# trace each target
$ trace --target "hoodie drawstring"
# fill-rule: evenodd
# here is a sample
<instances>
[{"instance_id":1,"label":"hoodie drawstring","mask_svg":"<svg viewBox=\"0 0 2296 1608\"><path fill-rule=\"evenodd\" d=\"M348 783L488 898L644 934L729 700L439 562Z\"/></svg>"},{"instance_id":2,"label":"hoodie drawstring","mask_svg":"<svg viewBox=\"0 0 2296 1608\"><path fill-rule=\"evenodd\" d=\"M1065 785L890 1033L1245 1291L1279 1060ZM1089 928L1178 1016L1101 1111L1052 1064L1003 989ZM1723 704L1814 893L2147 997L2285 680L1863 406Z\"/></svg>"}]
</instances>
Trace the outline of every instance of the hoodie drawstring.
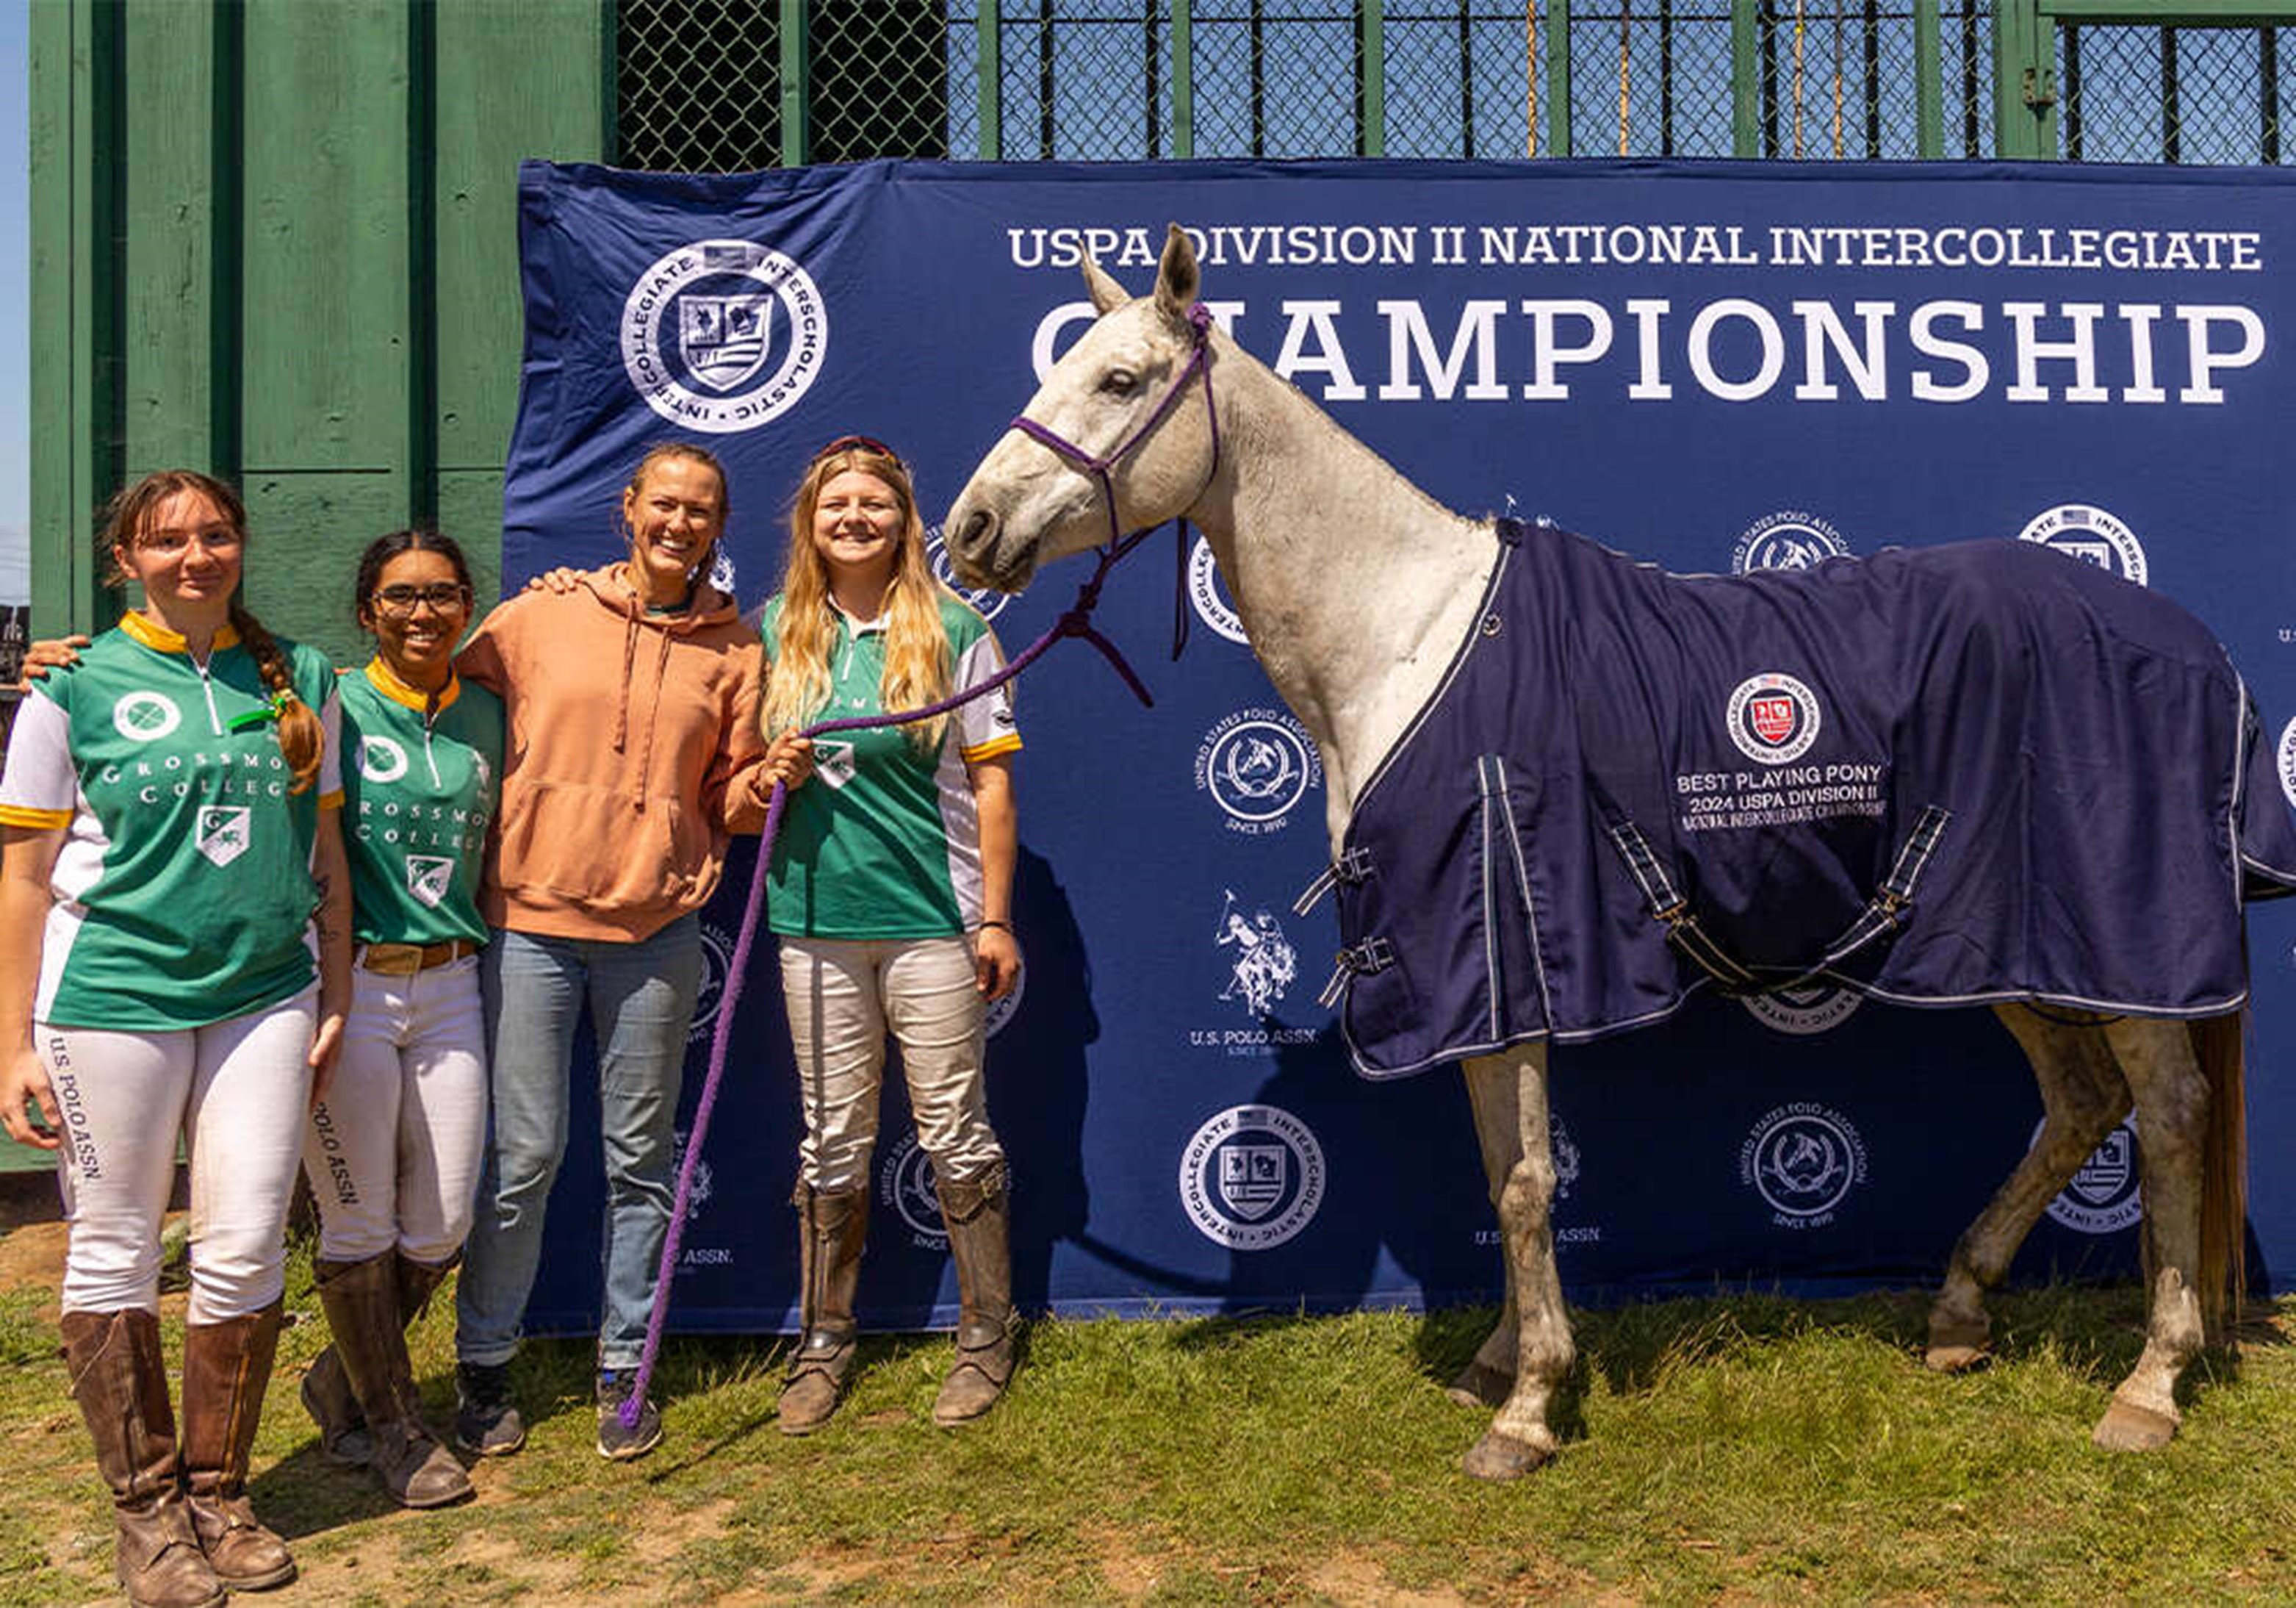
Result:
<instances>
[{"instance_id":1,"label":"hoodie drawstring","mask_svg":"<svg viewBox=\"0 0 2296 1608\"><path fill-rule=\"evenodd\" d=\"M666 679L674 632L665 629L659 632L660 644L652 702L648 710L640 766L638 771L639 789L636 808L642 814L647 803L646 783L651 774L652 758L654 736L659 722L660 701Z\"/></svg>"},{"instance_id":2,"label":"hoodie drawstring","mask_svg":"<svg viewBox=\"0 0 2296 1608\"><path fill-rule=\"evenodd\" d=\"M612 743L613 750L618 753L626 751L629 717L630 681L634 667L639 625L639 603L634 592L625 604L626 620L625 656L620 682L617 724Z\"/></svg>"}]
</instances>

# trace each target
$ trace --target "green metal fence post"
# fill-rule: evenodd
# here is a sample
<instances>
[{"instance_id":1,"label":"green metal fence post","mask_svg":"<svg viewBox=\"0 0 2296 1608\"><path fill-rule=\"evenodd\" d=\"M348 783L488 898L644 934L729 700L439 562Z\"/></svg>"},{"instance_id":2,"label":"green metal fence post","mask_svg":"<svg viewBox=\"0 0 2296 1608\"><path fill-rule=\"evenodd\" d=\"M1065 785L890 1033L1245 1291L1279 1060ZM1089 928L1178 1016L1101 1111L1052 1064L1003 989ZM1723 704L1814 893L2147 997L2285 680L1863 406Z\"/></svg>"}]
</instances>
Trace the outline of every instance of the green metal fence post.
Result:
<instances>
[{"instance_id":1,"label":"green metal fence post","mask_svg":"<svg viewBox=\"0 0 2296 1608\"><path fill-rule=\"evenodd\" d=\"M1733 154L1739 158L1759 158L1761 154L1761 99L1759 0L1733 0L1731 13Z\"/></svg>"},{"instance_id":2,"label":"green metal fence post","mask_svg":"<svg viewBox=\"0 0 2296 1608\"><path fill-rule=\"evenodd\" d=\"M803 166L811 160L810 93L810 35L806 0L781 0L781 16L777 34L781 96L780 130L782 138L781 166Z\"/></svg>"},{"instance_id":3,"label":"green metal fence post","mask_svg":"<svg viewBox=\"0 0 2296 1608\"><path fill-rule=\"evenodd\" d=\"M1995 20L1995 97L1997 155L2005 159L2036 159L2055 155L2054 26L2040 15L2039 0L1999 0Z\"/></svg>"},{"instance_id":4,"label":"green metal fence post","mask_svg":"<svg viewBox=\"0 0 2296 1608\"><path fill-rule=\"evenodd\" d=\"M1547 153L1559 159L1573 155L1571 125L1570 45L1570 0L1548 0L1544 40L1547 103Z\"/></svg>"},{"instance_id":5,"label":"green metal fence post","mask_svg":"<svg viewBox=\"0 0 2296 1608\"><path fill-rule=\"evenodd\" d=\"M1358 154L1372 159L1384 155L1384 57L1382 0L1360 0L1358 13L1358 35L1360 59L1360 125L1358 134Z\"/></svg>"},{"instance_id":6,"label":"green metal fence post","mask_svg":"<svg viewBox=\"0 0 2296 1608\"><path fill-rule=\"evenodd\" d=\"M997 160L1002 157L1001 120L1001 39L998 0L976 0L976 94L978 132L977 155L983 160Z\"/></svg>"},{"instance_id":7,"label":"green metal fence post","mask_svg":"<svg viewBox=\"0 0 2296 1608\"><path fill-rule=\"evenodd\" d=\"M1924 160L1939 160L1944 152L1942 39L1938 0L1915 0L1914 23L1915 80L1916 155Z\"/></svg>"},{"instance_id":8,"label":"green metal fence post","mask_svg":"<svg viewBox=\"0 0 2296 1608\"><path fill-rule=\"evenodd\" d=\"M1173 65L1173 156L1184 160L1193 156L1193 75L1192 0L1173 0L1171 16Z\"/></svg>"}]
</instances>

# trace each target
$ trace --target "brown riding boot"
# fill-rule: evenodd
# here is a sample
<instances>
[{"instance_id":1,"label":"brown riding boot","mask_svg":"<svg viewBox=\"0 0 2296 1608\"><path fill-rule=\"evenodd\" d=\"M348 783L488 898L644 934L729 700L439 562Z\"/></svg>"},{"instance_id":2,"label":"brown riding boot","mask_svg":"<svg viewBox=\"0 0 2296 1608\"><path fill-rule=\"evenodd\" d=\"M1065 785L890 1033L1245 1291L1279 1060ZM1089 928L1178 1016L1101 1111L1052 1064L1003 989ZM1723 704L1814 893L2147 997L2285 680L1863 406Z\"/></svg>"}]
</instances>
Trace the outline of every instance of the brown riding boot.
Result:
<instances>
[{"instance_id":1,"label":"brown riding boot","mask_svg":"<svg viewBox=\"0 0 2296 1608\"><path fill-rule=\"evenodd\" d=\"M791 1358L777 1405L778 1427L787 1435L809 1433L830 1418L839 1406L857 1348L857 1328L852 1313L870 1206L867 1189L819 1194L800 1181L791 1199L800 1215L802 1336Z\"/></svg>"},{"instance_id":2,"label":"brown riding boot","mask_svg":"<svg viewBox=\"0 0 2296 1608\"><path fill-rule=\"evenodd\" d=\"M367 1466L373 1456L373 1446L358 1401L336 1349L330 1344L309 1365L298 1391L301 1403L320 1431L323 1452L330 1460L344 1466ZM422 1263L396 1253L398 1297L402 1328L411 1325L426 1310L430 1296L460 1259L459 1251L441 1263Z\"/></svg>"},{"instance_id":3,"label":"brown riding boot","mask_svg":"<svg viewBox=\"0 0 2296 1608\"><path fill-rule=\"evenodd\" d=\"M71 1393L81 1408L94 1446L98 1469L114 1496L117 1537L115 1572L130 1602L139 1608L210 1608L226 1596L202 1551L179 1488L177 1445L156 1313L132 1308L106 1313L75 1311L63 1313L61 1327Z\"/></svg>"},{"instance_id":4,"label":"brown riding boot","mask_svg":"<svg viewBox=\"0 0 2296 1608\"><path fill-rule=\"evenodd\" d=\"M936 1424L949 1428L980 1417L1000 1399L1014 1368L1017 1316L1013 1304L1006 1169L1001 1161L973 1177L955 1180L937 1177L936 1184L958 1278L961 1309L955 1337L955 1359L939 1392L932 1415Z\"/></svg>"},{"instance_id":5,"label":"brown riding boot","mask_svg":"<svg viewBox=\"0 0 2296 1608\"><path fill-rule=\"evenodd\" d=\"M293 1579L297 1568L283 1539L256 1519L244 1492L251 1448L275 1354L282 1317L282 1303L275 1301L259 1312L205 1325L187 1325L183 1386L183 1461L188 1501L199 1540L217 1579L230 1590L258 1590Z\"/></svg>"},{"instance_id":6,"label":"brown riding boot","mask_svg":"<svg viewBox=\"0 0 2296 1608\"><path fill-rule=\"evenodd\" d=\"M371 1444L370 1464L385 1489L401 1505L414 1508L439 1507L471 1496L472 1487L461 1465L431 1435L422 1422L402 1326L406 1311L403 1288L406 1263L391 1251L355 1262L318 1261L315 1267L316 1278L343 1371L354 1391Z\"/></svg>"}]
</instances>

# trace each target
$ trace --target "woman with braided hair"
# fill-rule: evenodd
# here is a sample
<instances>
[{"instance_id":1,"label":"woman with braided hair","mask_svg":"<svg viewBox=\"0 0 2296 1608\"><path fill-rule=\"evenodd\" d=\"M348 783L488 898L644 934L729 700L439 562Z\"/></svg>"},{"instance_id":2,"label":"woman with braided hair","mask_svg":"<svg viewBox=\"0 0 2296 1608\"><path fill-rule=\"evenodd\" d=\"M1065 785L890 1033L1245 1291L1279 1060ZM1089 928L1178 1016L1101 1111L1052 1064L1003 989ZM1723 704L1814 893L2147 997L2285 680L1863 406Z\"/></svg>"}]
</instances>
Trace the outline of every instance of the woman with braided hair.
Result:
<instances>
[{"instance_id":1,"label":"woman with braided hair","mask_svg":"<svg viewBox=\"0 0 2296 1608\"><path fill-rule=\"evenodd\" d=\"M246 542L245 513L231 487L192 471L163 471L129 486L107 508L98 549L114 583L137 582L143 605L38 684L17 716L0 789L0 1123L16 1141L62 1152L61 1180L70 1231L61 1322L70 1379L116 1506L119 1578L135 1604L190 1605L291 1580L296 1566L279 1537L256 1521L244 1493L249 1457L281 1324L286 1218L310 1104L338 1054L349 994L350 886L340 832L335 677L322 654L273 638L237 599ZM180 1440L170 1408L157 1314L160 1237L179 1138L190 1160L193 1234Z\"/></svg>"}]
</instances>

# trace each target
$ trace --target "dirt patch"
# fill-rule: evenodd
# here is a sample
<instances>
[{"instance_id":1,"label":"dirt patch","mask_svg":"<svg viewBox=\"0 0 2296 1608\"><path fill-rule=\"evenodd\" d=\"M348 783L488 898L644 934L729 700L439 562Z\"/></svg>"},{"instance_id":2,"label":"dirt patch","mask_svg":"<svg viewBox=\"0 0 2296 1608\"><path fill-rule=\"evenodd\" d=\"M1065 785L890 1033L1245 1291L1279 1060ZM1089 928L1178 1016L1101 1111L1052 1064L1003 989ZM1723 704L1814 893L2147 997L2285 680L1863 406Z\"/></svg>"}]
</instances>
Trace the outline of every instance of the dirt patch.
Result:
<instances>
[{"instance_id":1,"label":"dirt patch","mask_svg":"<svg viewBox=\"0 0 2296 1608\"><path fill-rule=\"evenodd\" d=\"M59 1221L27 1223L0 1234L0 1292L38 1291L45 1296L37 1311L39 1321L53 1324L61 1312L57 1301L62 1279L67 1238L66 1226Z\"/></svg>"}]
</instances>

